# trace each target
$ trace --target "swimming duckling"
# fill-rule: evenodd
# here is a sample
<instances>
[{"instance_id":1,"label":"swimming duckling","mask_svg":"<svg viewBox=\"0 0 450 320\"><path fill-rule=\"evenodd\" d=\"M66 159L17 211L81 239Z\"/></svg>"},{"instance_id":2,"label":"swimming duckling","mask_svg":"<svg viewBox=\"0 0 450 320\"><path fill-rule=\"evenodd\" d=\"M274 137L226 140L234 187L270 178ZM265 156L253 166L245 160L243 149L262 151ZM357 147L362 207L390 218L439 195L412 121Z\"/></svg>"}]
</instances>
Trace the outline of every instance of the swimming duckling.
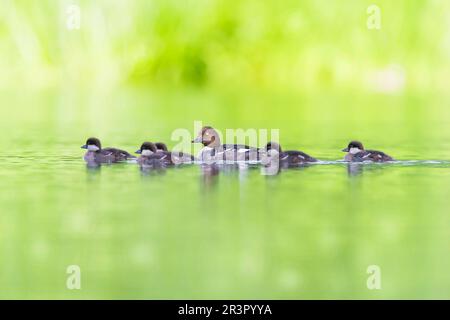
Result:
<instances>
[{"instance_id":1,"label":"swimming duckling","mask_svg":"<svg viewBox=\"0 0 450 320\"><path fill-rule=\"evenodd\" d=\"M136 154L140 154L140 156L137 160L137 163L142 167L160 168L168 166L173 165L171 160L170 153L165 151L158 151L154 143L150 142L144 142L141 146L139 150L136 151Z\"/></svg>"},{"instance_id":2,"label":"swimming duckling","mask_svg":"<svg viewBox=\"0 0 450 320\"><path fill-rule=\"evenodd\" d=\"M265 150L263 148L263 156L261 156L261 162L265 165L272 163L274 159L279 161L280 167L293 167L308 163L317 162L318 160L301 151L294 150L282 151L280 144L271 141L267 143Z\"/></svg>"},{"instance_id":3,"label":"swimming duckling","mask_svg":"<svg viewBox=\"0 0 450 320\"><path fill-rule=\"evenodd\" d=\"M195 161L196 159L195 157L187 153L186 153L179 151L171 151L171 159L174 164L191 163ZM167 147L166 144L165 144L161 142L157 142L156 144L155 142L156 152L169 152Z\"/></svg>"},{"instance_id":4,"label":"swimming duckling","mask_svg":"<svg viewBox=\"0 0 450 320\"><path fill-rule=\"evenodd\" d=\"M344 158L345 161L354 162L372 161L373 162L382 162L393 161L394 159L388 155L383 152L374 150L365 150L363 144L358 141L351 141L346 149L341 150L347 153Z\"/></svg>"},{"instance_id":5,"label":"swimming duckling","mask_svg":"<svg viewBox=\"0 0 450 320\"><path fill-rule=\"evenodd\" d=\"M102 148L100 140L96 138L92 137L87 140L85 145L80 147L84 149L88 149L84 157L85 161L89 163L113 163L123 161L130 159L135 158L134 156L123 150L115 148Z\"/></svg>"},{"instance_id":6,"label":"swimming duckling","mask_svg":"<svg viewBox=\"0 0 450 320\"><path fill-rule=\"evenodd\" d=\"M186 153L174 151L172 152L167 151L167 148L165 144L161 143L144 142L141 146L140 150L135 151L142 156L138 160L138 164L157 166L157 162L164 166L192 163L196 159L191 155Z\"/></svg>"},{"instance_id":7,"label":"swimming duckling","mask_svg":"<svg viewBox=\"0 0 450 320\"><path fill-rule=\"evenodd\" d=\"M209 126L204 126L201 130L196 138L191 143L201 143L205 146L199 153L198 158L202 161L210 161L223 160L230 162L248 160L256 160L257 154L257 148L252 148L246 145L236 144L221 144L220 137L217 131L213 128Z\"/></svg>"}]
</instances>

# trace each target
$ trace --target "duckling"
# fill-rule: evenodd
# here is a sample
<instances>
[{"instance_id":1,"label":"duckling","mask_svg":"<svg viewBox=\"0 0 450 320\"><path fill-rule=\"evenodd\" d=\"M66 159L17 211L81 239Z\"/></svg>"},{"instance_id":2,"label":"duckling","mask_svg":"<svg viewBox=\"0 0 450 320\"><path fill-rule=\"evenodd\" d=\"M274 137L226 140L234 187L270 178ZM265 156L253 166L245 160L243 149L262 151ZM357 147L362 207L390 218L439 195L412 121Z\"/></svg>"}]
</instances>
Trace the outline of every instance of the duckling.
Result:
<instances>
[{"instance_id":1,"label":"duckling","mask_svg":"<svg viewBox=\"0 0 450 320\"><path fill-rule=\"evenodd\" d=\"M276 142L271 141L267 143L265 150L263 148L263 155L265 152L265 155L261 157L261 162L265 165L272 162L273 159L278 159L279 163L281 167L293 167L308 163L317 162L318 160L305 153L301 151L294 150L282 151L280 144Z\"/></svg>"},{"instance_id":2,"label":"duckling","mask_svg":"<svg viewBox=\"0 0 450 320\"><path fill-rule=\"evenodd\" d=\"M163 151L158 151L154 143L150 142L145 142L141 145L140 149L135 152L136 154L140 154L140 156L137 160L137 162L141 167L156 168L160 168L168 166L173 165L169 152Z\"/></svg>"},{"instance_id":3,"label":"duckling","mask_svg":"<svg viewBox=\"0 0 450 320\"><path fill-rule=\"evenodd\" d=\"M195 157L187 153L182 152L178 151L171 151L171 159L174 164L178 164L185 163L183 164L195 162L196 158ZM160 142L157 142L156 144L155 142L156 152L169 152L167 147L165 143Z\"/></svg>"},{"instance_id":4,"label":"duckling","mask_svg":"<svg viewBox=\"0 0 450 320\"><path fill-rule=\"evenodd\" d=\"M221 144L220 138L218 133L215 129L210 126L204 126L201 130L196 138L191 143L202 143L204 147L199 153L198 157L200 161L208 161L223 160L232 162L236 161L249 160L253 156L257 154L257 148L252 148L246 145L236 144Z\"/></svg>"},{"instance_id":5,"label":"duckling","mask_svg":"<svg viewBox=\"0 0 450 320\"><path fill-rule=\"evenodd\" d=\"M343 149L342 151L347 153L344 158L345 161L352 162L361 162L365 161L380 162L384 162L393 161L394 159L390 156L381 151L371 150L365 150L363 144L358 141L351 141L348 145L348 147Z\"/></svg>"},{"instance_id":6,"label":"duckling","mask_svg":"<svg viewBox=\"0 0 450 320\"><path fill-rule=\"evenodd\" d=\"M100 140L96 138L92 137L86 140L86 144L80 147L88 150L84 156L85 161L89 163L113 163L135 158L134 156L123 150L115 148L102 148Z\"/></svg>"}]
</instances>

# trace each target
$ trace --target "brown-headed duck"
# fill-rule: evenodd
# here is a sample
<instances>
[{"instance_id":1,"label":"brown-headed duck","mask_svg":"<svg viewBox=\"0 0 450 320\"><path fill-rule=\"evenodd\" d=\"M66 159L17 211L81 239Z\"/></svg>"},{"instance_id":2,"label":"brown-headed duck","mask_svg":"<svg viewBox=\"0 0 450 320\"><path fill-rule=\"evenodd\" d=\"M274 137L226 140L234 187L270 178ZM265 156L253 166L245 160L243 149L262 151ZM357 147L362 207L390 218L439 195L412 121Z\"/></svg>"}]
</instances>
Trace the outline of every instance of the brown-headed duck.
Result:
<instances>
[{"instance_id":1,"label":"brown-headed duck","mask_svg":"<svg viewBox=\"0 0 450 320\"><path fill-rule=\"evenodd\" d=\"M210 126L204 126L200 131L197 137L191 143L200 143L204 145L198 156L199 160L207 162L222 161L230 162L252 160L257 160L258 154L257 149L241 144L222 144L220 138L219 134L215 129Z\"/></svg>"}]
</instances>

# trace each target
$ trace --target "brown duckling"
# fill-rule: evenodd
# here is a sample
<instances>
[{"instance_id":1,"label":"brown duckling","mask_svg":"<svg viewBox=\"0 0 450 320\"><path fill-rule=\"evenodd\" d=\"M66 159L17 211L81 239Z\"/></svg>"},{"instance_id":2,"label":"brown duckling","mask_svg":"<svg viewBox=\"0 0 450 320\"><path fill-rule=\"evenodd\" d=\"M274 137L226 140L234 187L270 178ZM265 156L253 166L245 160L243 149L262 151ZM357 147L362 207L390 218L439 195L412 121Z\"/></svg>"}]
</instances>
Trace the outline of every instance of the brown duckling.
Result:
<instances>
[{"instance_id":1,"label":"brown duckling","mask_svg":"<svg viewBox=\"0 0 450 320\"><path fill-rule=\"evenodd\" d=\"M102 148L100 140L96 138L92 137L86 140L86 144L80 147L87 150L86 154L84 156L85 161L89 163L113 163L123 161L130 159L135 158L135 157L126 151L120 149L114 148L108 147L110 148Z\"/></svg>"},{"instance_id":2,"label":"brown duckling","mask_svg":"<svg viewBox=\"0 0 450 320\"><path fill-rule=\"evenodd\" d=\"M142 158L141 162L142 161L147 162L151 161L152 163L157 160L162 162L165 166L169 165L180 164L191 163L197 159L191 155L186 153L174 151L170 152L165 144L160 142L156 143L148 142L144 142L141 146L140 150L135 152L142 155L138 160Z\"/></svg>"},{"instance_id":3,"label":"brown duckling","mask_svg":"<svg viewBox=\"0 0 450 320\"><path fill-rule=\"evenodd\" d=\"M365 161L380 162L384 162L393 161L394 159L390 156L381 151L371 150L365 150L363 144L358 141L351 141L346 148L345 147L342 151L347 153L344 158L345 161L352 162L361 162Z\"/></svg>"},{"instance_id":4,"label":"brown duckling","mask_svg":"<svg viewBox=\"0 0 450 320\"><path fill-rule=\"evenodd\" d=\"M173 164L190 163L196 161L196 158L190 154L179 151L171 151L171 157ZM155 143L155 145L157 152L169 152L167 147L165 143L159 142Z\"/></svg>"},{"instance_id":5,"label":"brown duckling","mask_svg":"<svg viewBox=\"0 0 450 320\"><path fill-rule=\"evenodd\" d=\"M143 167L152 167L159 168L168 166L173 165L171 158L170 152L164 151L158 151L154 143L150 142L143 142L139 150L136 151L137 154L140 154L140 156L137 160L137 163Z\"/></svg>"},{"instance_id":6,"label":"brown duckling","mask_svg":"<svg viewBox=\"0 0 450 320\"><path fill-rule=\"evenodd\" d=\"M280 145L276 142L267 142L266 148L262 150L266 155L261 157L263 163L268 162L273 158L279 158L280 167L293 167L298 166L303 164L317 162L318 160L303 152L302 151L292 150L283 151Z\"/></svg>"}]
</instances>

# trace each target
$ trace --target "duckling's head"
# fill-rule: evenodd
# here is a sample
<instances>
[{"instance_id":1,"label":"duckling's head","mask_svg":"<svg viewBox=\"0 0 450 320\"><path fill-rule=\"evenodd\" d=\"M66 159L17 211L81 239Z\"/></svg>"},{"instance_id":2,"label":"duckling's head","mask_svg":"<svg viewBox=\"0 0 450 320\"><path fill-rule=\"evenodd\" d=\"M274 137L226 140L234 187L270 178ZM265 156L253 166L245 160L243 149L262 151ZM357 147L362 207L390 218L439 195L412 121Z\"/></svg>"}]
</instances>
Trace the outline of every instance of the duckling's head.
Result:
<instances>
[{"instance_id":1,"label":"duckling's head","mask_svg":"<svg viewBox=\"0 0 450 320\"><path fill-rule=\"evenodd\" d=\"M167 144L165 144L161 142L157 142L159 143L155 143L155 148L156 146L157 151L168 151L168 149L166 145Z\"/></svg>"},{"instance_id":2,"label":"duckling's head","mask_svg":"<svg viewBox=\"0 0 450 320\"><path fill-rule=\"evenodd\" d=\"M280 144L276 142L270 141L266 144L266 149L268 153L271 150L275 150L279 153L283 151L282 150Z\"/></svg>"},{"instance_id":3,"label":"duckling's head","mask_svg":"<svg viewBox=\"0 0 450 320\"><path fill-rule=\"evenodd\" d=\"M219 146L220 144L220 138L218 132L213 128L209 126L204 126L199 133L197 137L193 140L192 139L192 143L201 143L205 146L212 147Z\"/></svg>"},{"instance_id":4,"label":"duckling's head","mask_svg":"<svg viewBox=\"0 0 450 320\"><path fill-rule=\"evenodd\" d=\"M101 144L100 140L94 137L90 137L92 138L87 139L86 144L82 146L80 147L89 151L97 151L101 150Z\"/></svg>"},{"instance_id":5,"label":"duckling's head","mask_svg":"<svg viewBox=\"0 0 450 320\"><path fill-rule=\"evenodd\" d=\"M140 154L143 156L149 156L157 151L156 145L151 142L145 142L141 145L140 149L135 152L136 154Z\"/></svg>"},{"instance_id":6,"label":"duckling's head","mask_svg":"<svg viewBox=\"0 0 450 320\"><path fill-rule=\"evenodd\" d=\"M356 154L362 151L364 151L364 148L362 143L358 141L352 141L347 145L349 146L341 151L346 152L347 152L351 154Z\"/></svg>"}]
</instances>

